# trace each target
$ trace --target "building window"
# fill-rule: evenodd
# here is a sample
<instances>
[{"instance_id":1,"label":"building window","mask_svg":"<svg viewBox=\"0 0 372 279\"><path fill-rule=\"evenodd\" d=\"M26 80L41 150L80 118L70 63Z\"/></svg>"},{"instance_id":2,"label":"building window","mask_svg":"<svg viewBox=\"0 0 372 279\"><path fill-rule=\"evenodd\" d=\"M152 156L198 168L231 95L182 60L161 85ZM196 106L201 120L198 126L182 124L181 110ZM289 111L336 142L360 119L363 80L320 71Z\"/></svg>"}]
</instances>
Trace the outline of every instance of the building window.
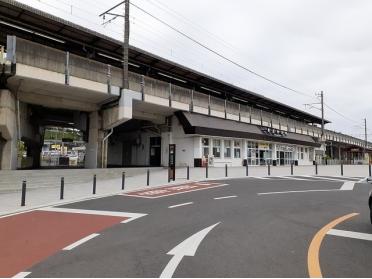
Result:
<instances>
[{"instance_id":1,"label":"building window","mask_svg":"<svg viewBox=\"0 0 372 279\"><path fill-rule=\"evenodd\" d=\"M202 141L203 156L206 158L210 157L209 156L209 139L207 138L203 138Z\"/></svg>"},{"instance_id":2,"label":"building window","mask_svg":"<svg viewBox=\"0 0 372 279\"><path fill-rule=\"evenodd\" d=\"M248 141L247 144L247 157L248 165L258 165L259 163L259 157L258 144L259 143L255 142Z\"/></svg>"},{"instance_id":3,"label":"building window","mask_svg":"<svg viewBox=\"0 0 372 279\"><path fill-rule=\"evenodd\" d=\"M239 141L234 141L234 158L241 158L241 152L240 148L241 142Z\"/></svg>"},{"instance_id":4,"label":"building window","mask_svg":"<svg viewBox=\"0 0 372 279\"><path fill-rule=\"evenodd\" d=\"M300 148L298 148L299 153L298 154L298 159L299 159L303 160L304 158L304 148L302 147Z\"/></svg>"},{"instance_id":5,"label":"building window","mask_svg":"<svg viewBox=\"0 0 372 279\"><path fill-rule=\"evenodd\" d=\"M231 158L231 141L229 140L225 140L224 143L224 157L227 158Z\"/></svg>"},{"instance_id":6,"label":"building window","mask_svg":"<svg viewBox=\"0 0 372 279\"><path fill-rule=\"evenodd\" d=\"M216 158L220 158L221 156L221 140L217 139L214 139L213 142L213 156Z\"/></svg>"}]
</instances>

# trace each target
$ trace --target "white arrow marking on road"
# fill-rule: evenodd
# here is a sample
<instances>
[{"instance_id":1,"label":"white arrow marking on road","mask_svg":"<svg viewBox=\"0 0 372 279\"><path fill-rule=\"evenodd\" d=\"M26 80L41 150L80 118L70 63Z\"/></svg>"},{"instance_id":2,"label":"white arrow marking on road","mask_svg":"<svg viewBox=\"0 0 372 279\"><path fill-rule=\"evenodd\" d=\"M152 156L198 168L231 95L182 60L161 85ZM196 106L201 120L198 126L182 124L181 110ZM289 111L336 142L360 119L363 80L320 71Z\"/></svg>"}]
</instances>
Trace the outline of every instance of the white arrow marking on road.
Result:
<instances>
[{"instance_id":1,"label":"white arrow marking on road","mask_svg":"<svg viewBox=\"0 0 372 279\"><path fill-rule=\"evenodd\" d=\"M174 256L172 258L164 269L159 278L172 278L174 272L184 256L194 256L200 244L207 234L216 226L221 223L219 222L196 233L182 242L166 254Z\"/></svg>"}]
</instances>

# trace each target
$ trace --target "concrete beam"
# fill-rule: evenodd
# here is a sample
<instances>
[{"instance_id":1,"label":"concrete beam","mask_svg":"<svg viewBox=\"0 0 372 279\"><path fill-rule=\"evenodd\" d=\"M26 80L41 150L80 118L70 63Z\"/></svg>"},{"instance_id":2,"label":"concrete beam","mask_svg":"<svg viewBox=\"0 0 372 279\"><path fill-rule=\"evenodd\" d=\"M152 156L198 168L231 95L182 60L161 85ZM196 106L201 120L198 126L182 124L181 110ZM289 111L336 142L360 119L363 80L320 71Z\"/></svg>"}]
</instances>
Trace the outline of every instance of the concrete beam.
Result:
<instances>
[{"instance_id":1,"label":"concrete beam","mask_svg":"<svg viewBox=\"0 0 372 279\"><path fill-rule=\"evenodd\" d=\"M66 98L54 96L48 96L46 95L20 91L19 93L19 97L21 101L26 103L45 106L46 107L64 109L84 111L94 111L98 110L98 106L94 104L87 102L83 100L81 101L71 100Z\"/></svg>"},{"instance_id":2,"label":"concrete beam","mask_svg":"<svg viewBox=\"0 0 372 279\"><path fill-rule=\"evenodd\" d=\"M108 109L103 111L103 129L106 130L116 127L129 120L133 118L133 100L142 100L142 93L126 89L122 91L122 95L119 101L119 105L113 108Z\"/></svg>"}]
</instances>

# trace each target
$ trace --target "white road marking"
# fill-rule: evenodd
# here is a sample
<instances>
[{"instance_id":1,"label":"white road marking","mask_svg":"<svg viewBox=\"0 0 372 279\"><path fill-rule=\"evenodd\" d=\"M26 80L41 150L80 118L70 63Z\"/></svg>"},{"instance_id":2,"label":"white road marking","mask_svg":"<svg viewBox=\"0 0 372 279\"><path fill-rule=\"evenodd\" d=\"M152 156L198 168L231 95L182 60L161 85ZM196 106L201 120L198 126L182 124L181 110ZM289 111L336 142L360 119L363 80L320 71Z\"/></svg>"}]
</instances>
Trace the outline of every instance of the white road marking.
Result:
<instances>
[{"instance_id":1,"label":"white road marking","mask_svg":"<svg viewBox=\"0 0 372 279\"><path fill-rule=\"evenodd\" d=\"M234 198L238 197L235 195L230 196L218 197L214 198L214 200L218 200L225 199Z\"/></svg>"},{"instance_id":2,"label":"white road marking","mask_svg":"<svg viewBox=\"0 0 372 279\"><path fill-rule=\"evenodd\" d=\"M172 259L168 263L161 274L159 278L172 278L173 275L177 267L181 261L184 256L194 256L199 246L202 241L211 230L221 222L219 222L196 233L182 242L166 254L169 255L173 255Z\"/></svg>"},{"instance_id":3,"label":"white road marking","mask_svg":"<svg viewBox=\"0 0 372 279\"><path fill-rule=\"evenodd\" d=\"M363 233L348 231L344 230L332 229L327 232L328 235L330 235L344 237L358 239L363 240L367 240L372 241L372 234Z\"/></svg>"},{"instance_id":4,"label":"white road marking","mask_svg":"<svg viewBox=\"0 0 372 279\"><path fill-rule=\"evenodd\" d=\"M93 234L87 236L69 245L62 249L63 250L71 250L80 245L100 235L100 234L93 233Z\"/></svg>"},{"instance_id":5,"label":"white road marking","mask_svg":"<svg viewBox=\"0 0 372 279\"><path fill-rule=\"evenodd\" d=\"M200 185L204 185L202 186L206 185L205 186L213 185L211 183L205 182L197 182L193 184Z\"/></svg>"},{"instance_id":6,"label":"white road marking","mask_svg":"<svg viewBox=\"0 0 372 279\"><path fill-rule=\"evenodd\" d=\"M21 272L17 274L12 277L13 278L24 278L28 276L28 275L32 273L30 272Z\"/></svg>"},{"instance_id":7,"label":"white road marking","mask_svg":"<svg viewBox=\"0 0 372 279\"><path fill-rule=\"evenodd\" d=\"M179 207L193 204L193 202L186 202L188 203L184 203L170 206L167 208L175 208Z\"/></svg>"},{"instance_id":8,"label":"white road marking","mask_svg":"<svg viewBox=\"0 0 372 279\"><path fill-rule=\"evenodd\" d=\"M346 182L341 186L340 190L345 191L352 191L354 188L356 182L354 181L348 181Z\"/></svg>"},{"instance_id":9,"label":"white road marking","mask_svg":"<svg viewBox=\"0 0 372 279\"><path fill-rule=\"evenodd\" d=\"M317 181L319 180L307 178L294 177L290 176L283 176L280 178L283 178L291 180L306 181Z\"/></svg>"},{"instance_id":10,"label":"white road marking","mask_svg":"<svg viewBox=\"0 0 372 279\"><path fill-rule=\"evenodd\" d=\"M267 180L271 178L263 177L249 176L248 178L260 179Z\"/></svg>"},{"instance_id":11,"label":"white road marking","mask_svg":"<svg viewBox=\"0 0 372 279\"><path fill-rule=\"evenodd\" d=\"M291 191L274 192L257 193L257 195L267 195L278 194L282 194L299 193L316 192L327 192L336 191L340 191L340 189L320 189L318 190L307 190Z\"/></svg>"},{"instance_id":12,"label":"white road marking","mask_svg":"<svg viewBox=\"0 0 372 279\"><path fill-rule=\"evenodd\" d=\"M328 178L319 176L315 176L303 175L303 177L307 177L315 179L315 178L319 180L323 180L334 181L342 182L346 182L347 180L338 179L332 178Z\"/></svg>"},{"instance_id":13,"label":"white road marking","mask_svg":"<svg viewBox=\"0 0 372 279\"><path fill-rule=\"evenodd\" d=\"M126 218L130 218L121 222L122 223L127 223L134 220L147 215L148 214L136 213L126 212L108 211L88 210L80 209L62 208L50 207L46 207L48 208L38 209L38 211L57 212L65 213L86 214L95 215L108 216L121 217Z\"/></svg>"},{"instance_id":14,"label":"white road marking","mask_svg":"<svg viewBox=\"0 0 372 279\"><path fill-rule=\"evenodd\" d=\"M359 183L369 183L367 181L368 177L364 177L366 178L363 178L356 182Z\"/></svg>"}]
</instances>

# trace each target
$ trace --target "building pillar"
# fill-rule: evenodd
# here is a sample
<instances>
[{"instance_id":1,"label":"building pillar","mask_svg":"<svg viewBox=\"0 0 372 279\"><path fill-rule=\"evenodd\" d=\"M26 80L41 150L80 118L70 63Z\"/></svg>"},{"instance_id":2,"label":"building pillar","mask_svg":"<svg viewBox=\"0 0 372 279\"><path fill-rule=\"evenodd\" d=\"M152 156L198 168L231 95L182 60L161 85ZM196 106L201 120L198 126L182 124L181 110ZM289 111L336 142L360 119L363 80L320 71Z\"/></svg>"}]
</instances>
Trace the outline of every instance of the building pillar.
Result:
<instances>
[{"instance_id":1,"label":"building pillar","mask_svg":"<svg viewBox=\"0 0 372 279\"><path fill-rule=\"evenodd\" d=\"M162 132L161 135L161 165L165 167L168 167L169 163L169 144L173 144L173 137L172 132L168 132ZM177 161L177 153L176 155L176 163ZM177 146L176 149L177 151Z\"/></svg>"},{"instance_id":2,"label":"building pillar","mask_svg":"<svg viewBox=\"0 0 372 279\"><path fill-rule=\"evenodd\" d=\"M13 170L17 169L17 126L16 105L16 101L14 95L8 89L0 90L0 138L3 138L0 142L0 169L5 170Z\"/></svg>"},{"instance_id":3,"label":"building pillar","mask_svg":"<svg viewBox=\"0 0 372 279\"><path fill-rule=\"evenodd\" d=\"M88 141L86 151L85 164L85 168L94 168L101 167L102 159L102 145L103 133L100 129L101 125L101 119L97 111L90 113L89 118L89 130Z\"/></svg>"}]
</instances>

